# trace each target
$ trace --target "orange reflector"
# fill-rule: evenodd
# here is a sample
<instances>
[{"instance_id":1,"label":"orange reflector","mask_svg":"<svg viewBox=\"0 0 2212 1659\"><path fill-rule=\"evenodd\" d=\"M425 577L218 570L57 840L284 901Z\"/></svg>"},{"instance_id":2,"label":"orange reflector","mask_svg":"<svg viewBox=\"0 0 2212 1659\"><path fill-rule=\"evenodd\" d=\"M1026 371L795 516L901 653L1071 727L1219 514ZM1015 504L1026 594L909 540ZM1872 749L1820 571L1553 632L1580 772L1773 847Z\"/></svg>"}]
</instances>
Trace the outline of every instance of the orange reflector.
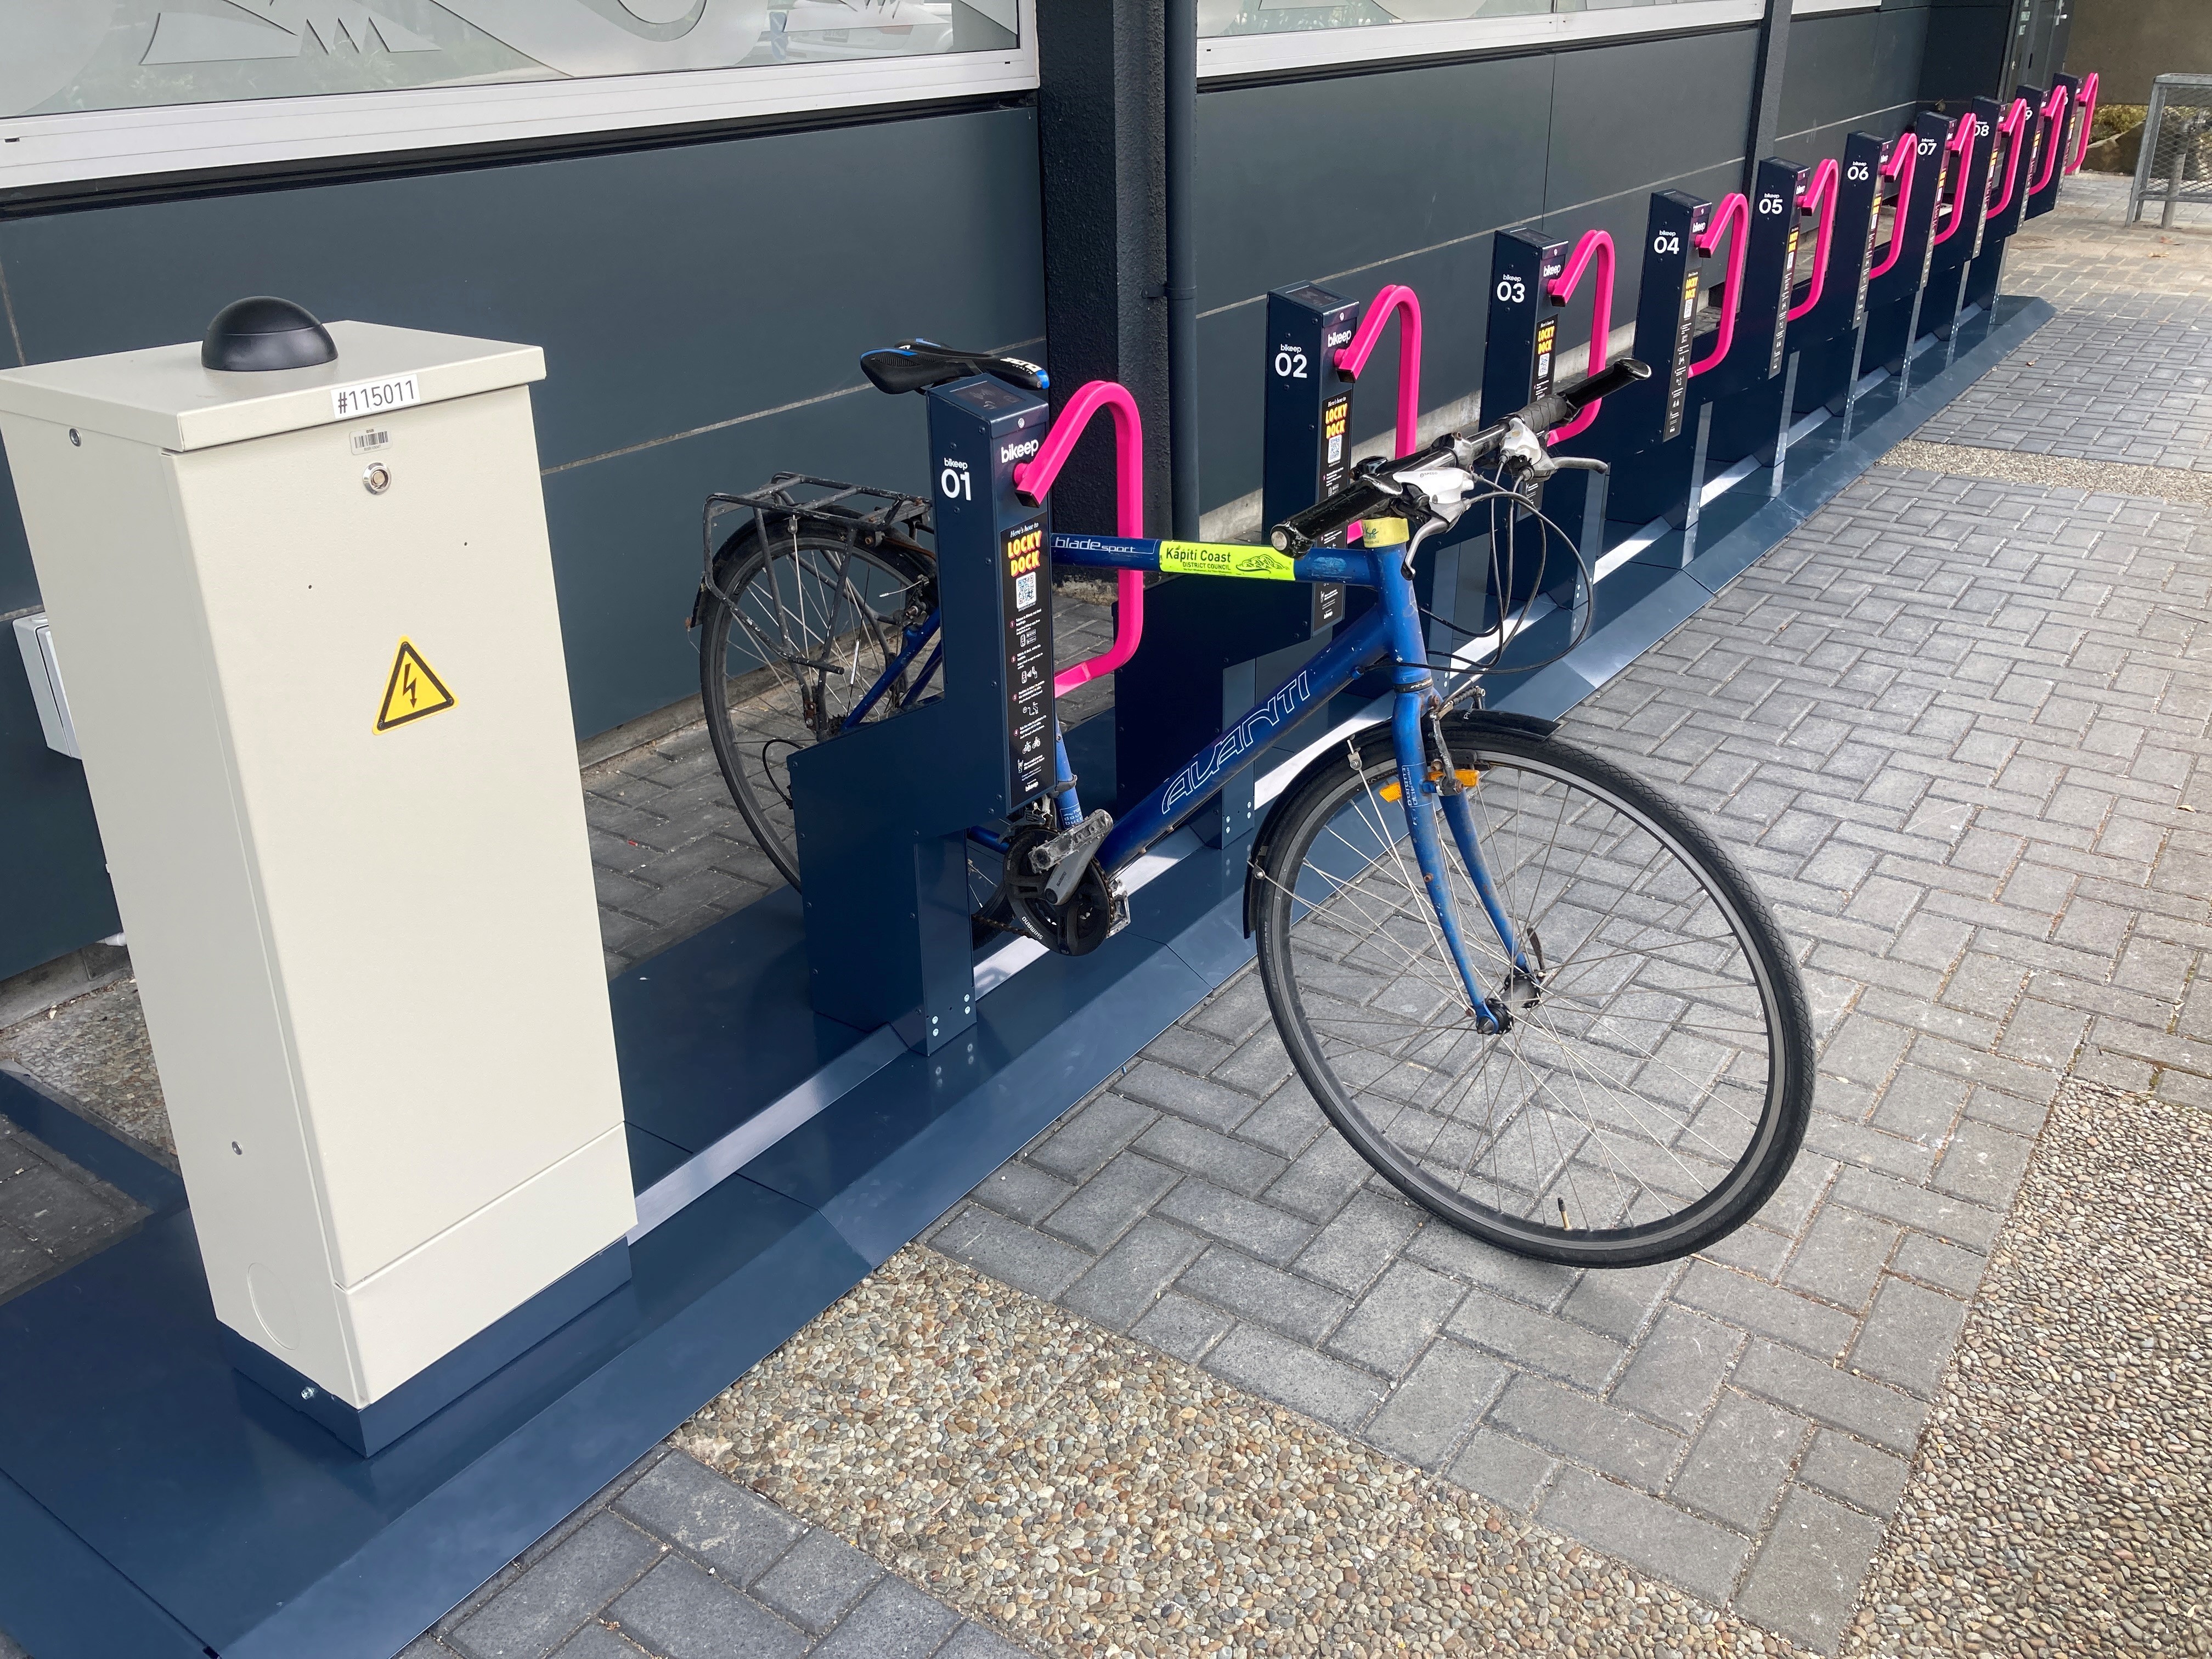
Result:
<instances>
[{"instance_id":1,"label":"orange reflector","mask_svg":"<svg viewBox=\"0 0 2212 1659\"><path fill-rule=\"evenodd\" d=\"M1474 769L1461 768L1455 769L1455 775L1462 787L1474 787L1479 783L1479 774ZM1395 779L1383 787L1379 793L1382 799L1395 803L1401 799L1402 792L1400 784ZM1427 775L1432 782L1440 777L1440 771L1433 770Z\"/></svg>"}]
</instances>

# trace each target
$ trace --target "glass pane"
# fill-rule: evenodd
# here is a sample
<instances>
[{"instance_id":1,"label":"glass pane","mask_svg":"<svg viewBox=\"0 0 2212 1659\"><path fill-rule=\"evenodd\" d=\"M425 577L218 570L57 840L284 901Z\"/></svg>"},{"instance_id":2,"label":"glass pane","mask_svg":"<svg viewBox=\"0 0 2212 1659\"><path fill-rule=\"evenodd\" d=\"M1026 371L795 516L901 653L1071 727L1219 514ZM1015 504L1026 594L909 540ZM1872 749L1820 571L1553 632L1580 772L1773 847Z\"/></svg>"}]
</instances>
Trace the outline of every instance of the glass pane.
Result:
<instances>
[{"instance_id":1,"label":"glass pane","mask_svg":"<svg viewBox=\"0 0 2212 1659\"><path fill-rule=\"evenodd\" d=\"M0 0L0 116L326 94L999 50L1018 45L1017 0Z\"/></svg>"},{"instance_id":2,"label":"glass pane","mask_svg":"<svg viewBox=\"0 0 2212 1659\"><path fill-rule=\"evenodd\" d=\"M1200 32L1202 36L1221 36L1433 21L1453 21L1544 14L1553 10L1553 0L1337 0L1334 4L1317 0L1200 0Z\"/></svg>"}]
</instances>

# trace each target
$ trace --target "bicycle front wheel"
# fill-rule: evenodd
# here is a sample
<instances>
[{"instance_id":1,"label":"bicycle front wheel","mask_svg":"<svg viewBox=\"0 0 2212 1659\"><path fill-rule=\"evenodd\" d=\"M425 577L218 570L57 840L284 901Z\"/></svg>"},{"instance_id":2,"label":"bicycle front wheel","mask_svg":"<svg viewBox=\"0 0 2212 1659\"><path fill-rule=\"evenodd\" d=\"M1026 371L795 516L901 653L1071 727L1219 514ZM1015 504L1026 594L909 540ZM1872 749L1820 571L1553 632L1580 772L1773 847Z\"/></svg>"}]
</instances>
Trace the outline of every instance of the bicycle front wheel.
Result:
<instances>
[{"instance_id":1,"label":"bicycle front wheel","mask_svg":"<svg viewBox=\"0 0 2212 1659\"><path fill-rule=\"evenodd\" d=\"M1709 1245L1753 1215L1786 1175L1806 1128L1814 1074L1808 1006L1795 961L1764 902L1708 833L1661 794L1610 762L1571 745L1459 715L1443 722L1486 864L1522 955L1518 973L1440 821L1453 900L1485 993L1508 1014L1503 1031L1475 1012L1444 944L1411 845L1389 732L1379 729L1310 770L1261 832L1254 907L1260 968L1273 1016L1300 1077L1339 1130L1401 1192L1456 1228L1515 1253L1570 1265L1625 1267L1675 1258Z\"/></svg>"}]
</instances>

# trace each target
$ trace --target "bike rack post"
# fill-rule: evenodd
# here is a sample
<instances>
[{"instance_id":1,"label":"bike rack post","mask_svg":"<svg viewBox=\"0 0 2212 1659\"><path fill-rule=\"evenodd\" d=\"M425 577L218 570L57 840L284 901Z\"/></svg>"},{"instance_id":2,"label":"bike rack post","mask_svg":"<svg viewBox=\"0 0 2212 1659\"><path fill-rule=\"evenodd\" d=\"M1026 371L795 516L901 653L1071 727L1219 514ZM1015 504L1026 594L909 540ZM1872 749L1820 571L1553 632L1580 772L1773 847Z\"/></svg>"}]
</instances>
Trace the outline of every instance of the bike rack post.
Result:
<instances>
[{"instance_id":1,"label":"bike rack post","mask_svg":"<svg viewBox=\"0 0 2212 1659\"><path fill-rule=\"evenodd\" d=\"M1793 310L1785 350L1799 358L1789 414L1792 420L1825 405L1839 413L1853 375L1865 321L1873 251L1879 218L1878 205L1884 142L1872 134L1856 132L1847 135L1837 178L1826 238L1826 257L1804 301Z\"/></svg>"},{"instance_id":2,"label":"bike rack post","mask_svg":"<svg viewBox=\"0 0 2212 1659\"><path fill-rule=\"evenodd\" d=\"M2076 77L2062 74L2054 76L2050 89L2039 109L2039 144L2024 218L2032 219L2048 213L2055 207L2064 169L2061 165L2073 148L2073 125L2082 114L2077 95L2082 84ZM2081 122L2085 134L2087 122Z\"/></svg>"},{"instance_id":3,"label":"bike rack post","mask_svg":"<svg viewBox=\"0 0 2212 1659\"><path fill-rule=\"evenodd\" d=\"M1875 365L1902 376L1911 347L1917 334L1917 318L1933 250L1932 239L1936 207L1945 182L1951 124L1940 115L1923 112L1898 140L1891 159L1899 191L1888 251L1870 273L1868 322L1857 374Z\"/></svg>"},{"instance_id":4,"label":"bike rack post","mask_svg":"<svg viewBox=\"0 0 2212 1659\"><path fill-rule=\"evenodd\" d=\"M2098 106L2100 89L2100 73L2093 70L2080 83L2075 94L2077 118L2075 143L2063 166L2063 172L2069 175L2078 173L2085 161L2087 150L2090 144L2094 119Z\"/></svg>"},{"instance_id":5,"label":"bike rack post","mask_svg":"<svg viewBox=\"0 0 2212 1659\"><path fill-rule=\"evenodd\" d=\"M1970 264L1966 285L1966 303L1988 309L1993 305L2000 285L2007 242L2023 220L2037 119L2033 99L2023 91L2014 97L1996 126L1990 170L1990 200L1985 214L1980 246ZM1998 140L2003 141L2001 155L1995 150Z\"/></svg>"},{"instance_id":6,"label":"bike rack post","mask_svg":"<svg viewBox=\"0 0 2212 1659\"><path fill-rule=\"evenodd\" d=\"M1045 440L1048 406L1040 396L981 375L930 390L927 402L944 661L944 696L793 753L789 763L803 883L811 996L817 1012L866 1030L890 1024L912 1047L933 1053L972 1026L975 1018L967 832L1040 798L1054 780L1052 599L1048 512L1017 493L1017 473Z\"/></svg>"},{"instance_id":7,"label":"bike rack post","mask_svg":"<svg viewBox=\"0 0 2212 1659\"><path fill-rule=\"evenodd\" d=\"M1568 244L1547 240L1533 228L1498 232L1493 240L1479 410L1480 421L1489 422L1523 407L1553 387L1562 316L1572 285L1561 286L1568 262ZM1491 510L1470 511L1454 529L1430 538L1416 574L1418 601L1437 619L1430 647L1446 657L1461 641L1460 629L1479 634L1495 627L1499 605L1490 555ZM1516 580L1509 605L1524 602L1538 573L1532 564L1525 584ZM1586 238L1585 264L1595 256L1595 244ZM1599 278L1609 289L1609 268Z\"/></svg>"},{"instance_id":8,"label":"bike rack post","mask_svg":"<svg viewBox=\"0 0 2212 1659\"><path fill-rule=\"evenodd\" d=\"M1146 593L1148 646L1122 669L1116 682L1114 722L1115 801L1122 807L1137 801L1221 733L1225 721L1248 708L1261 683L1285 672L1288 653L1317 650L1345 613L1343 586L1220 581L1195 578L1159 581ZM1307 282L1276 289L1268 295L1263 347L1264 404L1261 507L1263 527L1311 505L1350 475L1354 374L1339 366L1339 355L1354 343L1363 308L1358 301ZM1247 767L1228 779L1218 798L1188 820L1203 842L1218 848L1255 827L1254 769ZM1401 374L1401 410L1417 392L1417 375ZM1400 310L1386 288L1371 313L1386 317ZM1418 352L1418 307L1409 337Z\"/></svg>"},{"instance_id":9,"label":"bike rack post","mask_svg":"<svg viewBox=\"0 0 2212 1659\"><path fill-rule=\"evenodd\" d=\"M1665 190L1650 196L1638 295L1633 353L1653 370L1650 378L1607 398L1603 422L1569 444L1567 453L1598 456L1628 473L1631 493L1638 489L1634 477L1644 453L1668 444L1681 435L1686 410L1699 283L1696 243L1711 222L1713 204L1680 191ZM1619 476L1605 480L1602 490L1591 491L1588 473L1566 473L1555 477L1545 486L1546 511L1565 528L1579 512L1583 521L1583 552L1593 563L1603 550L1603 523L1622 524ZM1625 534L1654 516L1648 511L1623 526ZM1593 366L1601 366L1601 356L1593 344Z\"/></svg>"},{"instance_id":10,"label":"bike rack post","mask_svg":"<svg viewBox=\"0 0 2212 1659\"><path fill-rule=\"evenodd\" d=\"M1738 343L1731 357L1706 377L1699 388L1710 410L1705 453L1706 467L1723 467L1764 447L1778 431L1797 252L1801 244L1801 204L1810 192L1817 205L1831 204L1838 169L1832 161L1816 171L1778 157L1762 159L1754 173L1747 254L1737 316ZM1832 210L1822 214L1819 234L1823 241L1831 233ZM1702 493L1703 475L1692 474L1692 498Z\"/></svg>"},{"instance_id":11,"label":"bike rack post","mask_svg":"<svg viewBox=\"0 0 2212 1659\"><path fill-rule=\"evenodd\" d=\"M1934 234L1929 289L1937 306L1934 332L1947 341L1953 339L1959 317L1966 305L1967 274L1981 247L1987 221L1990 170L1999 109L1993 99L1976 98L1957 125L1952 143L1955 162L1952 210Z\"/></svg>"}]
</instances>

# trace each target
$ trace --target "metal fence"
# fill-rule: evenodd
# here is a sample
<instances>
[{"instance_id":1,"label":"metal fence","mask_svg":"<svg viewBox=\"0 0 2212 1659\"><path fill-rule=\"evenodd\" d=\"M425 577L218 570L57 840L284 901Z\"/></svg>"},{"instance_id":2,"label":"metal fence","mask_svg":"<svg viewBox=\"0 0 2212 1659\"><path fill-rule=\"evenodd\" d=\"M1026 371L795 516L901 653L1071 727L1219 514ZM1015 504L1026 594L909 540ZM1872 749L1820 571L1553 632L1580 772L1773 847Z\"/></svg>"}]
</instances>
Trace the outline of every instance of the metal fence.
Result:
<instances>
[{"instance_id":1,"label":"metal fence","mask_svg":"<svg viewBox=\"0 0 2212 1659\"><path fill-rule=\"evenodd\" d=\"M2212 204L2212 74L2167 74L2155 77L2129 204L2128 222L2136 222L2148 202L2162 202L2161 225L2172 226L2177 205L2185 203Z\"/></svg>"}]
</instances>

